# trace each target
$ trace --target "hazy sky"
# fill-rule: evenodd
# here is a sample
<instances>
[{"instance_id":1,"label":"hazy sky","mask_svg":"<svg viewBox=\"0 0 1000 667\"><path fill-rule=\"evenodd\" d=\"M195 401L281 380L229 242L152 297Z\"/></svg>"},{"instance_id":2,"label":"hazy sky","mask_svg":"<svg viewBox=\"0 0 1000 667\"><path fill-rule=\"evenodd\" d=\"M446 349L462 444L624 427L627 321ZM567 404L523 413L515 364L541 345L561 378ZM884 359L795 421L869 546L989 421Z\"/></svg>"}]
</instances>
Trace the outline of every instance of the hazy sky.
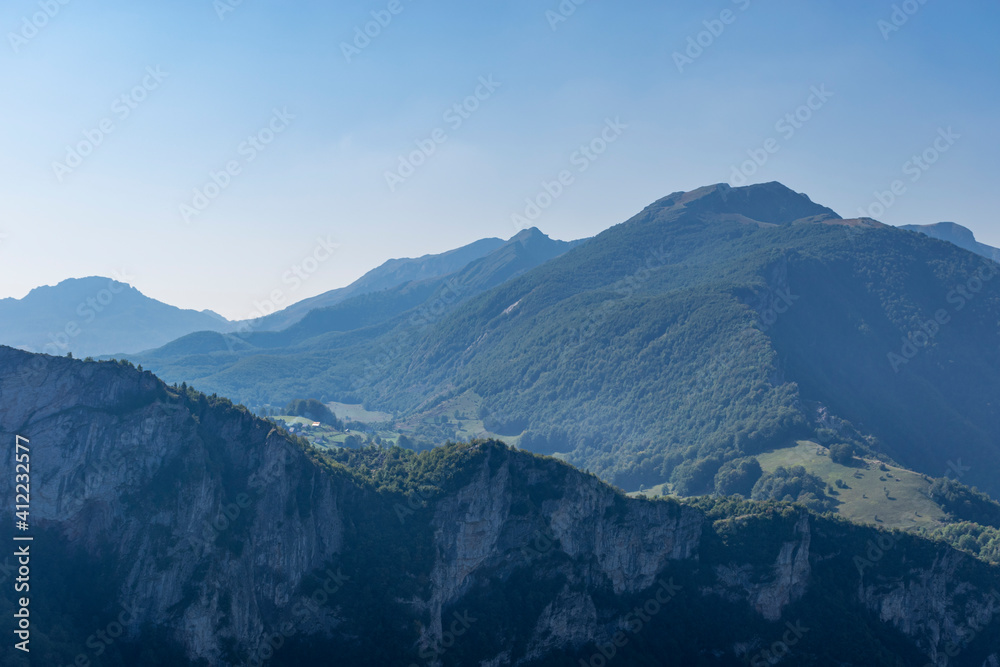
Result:
<instances>
[{"instance_id":1,"label":"hazy sky","mask_svg":"<svg viewBox=\"0 0 1000 667\"><path fill-rule=\"evenodd\" d=\"M869 0L665 2L573 0L294 2L270 0L173 0L162 3L107 0L8 0L0 10L0 91L0 193L0 297L23 297L32 287L78 276L119 274L148 295L183 307L212 309L235 319L251 313L254 301L277 289L294 301L346 284L386 259L442 251L485 237L514 235L516 213L557 239L592 236L671 192L742 178L732 169L757 155L748 183L778 180L851 218L899 179L897 200L874 216L893 225L953 220L973 229L981 241L999 246L1000 50L1000 6L995 0L900 2ZM295 266L308 280L286 280ZM934 164L911 161L925 152Z\"/></svg>"}]
</instances>

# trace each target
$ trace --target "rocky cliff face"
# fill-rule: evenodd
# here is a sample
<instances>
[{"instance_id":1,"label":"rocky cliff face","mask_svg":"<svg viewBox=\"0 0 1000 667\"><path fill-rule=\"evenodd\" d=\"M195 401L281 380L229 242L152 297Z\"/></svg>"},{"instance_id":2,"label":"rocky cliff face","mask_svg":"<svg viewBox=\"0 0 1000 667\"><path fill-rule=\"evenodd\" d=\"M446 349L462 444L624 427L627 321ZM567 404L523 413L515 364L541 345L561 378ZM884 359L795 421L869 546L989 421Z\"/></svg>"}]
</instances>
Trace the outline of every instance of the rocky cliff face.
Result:
<instances>
[{"instance_id":1,"label":"rocky cliff face","mask_svg":"<svg viewBox=\"0 0 1000 667\"><path fill-rule=\"evenodd\" d=\"M113 364L86 364L66 359L33 357L5 349L0 354L0 431L7 440L19 434L31 440L33 476L31 514L34 525L55 531L63 540L67 552L113 563L117 600L136 609L131 628L170 626L191 657L219 658L226 638L246 645L265 634L268 610L285 603L304 574L320 568L342 549L342 504L356 488L321 473L296 446L266 423L238 410L207 410L171 394L155 377ZM13 477L7 475L0 487L13 498ZM308 509L298 506L303 490L308 490Z\"/></svg>"},{"instance_id":2,"label":"rocky cliff face","mask_svg":"<svg viewBox=\"0 0 1000 667\"><path fill-rule=\"evenodd\" d=\"M52 664L69 664L75 656L100 657L88 635L128 608L123 638L101 651L128 656L152 639L174 646L193 664L328 664L315 656L336 654L344 664L488 665L586 663L657 659L662 664L735 664L774 654L777 639L802 657L844 640L843 614L869 635L890 664L912 664L913 656L941 665L953 646L969 664L997 664L997 571L943 546L906 538L873 555L866 552L875 532L790 509L720 517L710 510L669 501L628 500L598 480L559 463L484 442L457 448L463 464L407 493L390 491L373 481L390 455L377 453L363 472L319 461L288 435L226 402L173 390L151 375L113 363L88 363L0 349L0 438L13 444L15 434L30 438L32 457L32 524L47 558L107 591L105 597L87 601L78 579L67 592L37 587L40 604L92 605L98 616L64 619L58 632L40 622L37 628ZM813 629L790 648L784 624L800 620ZM13 474L0 474L0 495L13 500ZM870 652L836 664L872 664Z\"/></svg>"}]
</instances>

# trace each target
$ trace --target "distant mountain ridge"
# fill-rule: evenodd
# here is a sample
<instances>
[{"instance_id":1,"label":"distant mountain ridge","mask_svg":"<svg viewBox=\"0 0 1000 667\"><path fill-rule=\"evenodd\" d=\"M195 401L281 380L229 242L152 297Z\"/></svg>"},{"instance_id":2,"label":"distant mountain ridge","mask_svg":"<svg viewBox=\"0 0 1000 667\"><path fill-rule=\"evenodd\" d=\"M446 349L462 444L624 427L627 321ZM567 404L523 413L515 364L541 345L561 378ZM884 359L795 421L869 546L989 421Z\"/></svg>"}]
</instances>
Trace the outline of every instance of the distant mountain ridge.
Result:
<instances>
[{"instance_id":1,"label":"distant mountain ridge","mask_svg":"<svg viewBox=\"0 0 1000 667\"><path fill-rule=\"evenodd\" d=\"M486 238L447 252L427 255L417 258L390 259L349 285L300 301L272 314L250 322L251 328L257 331L276 331L289 327L302 319L312 310L333 306L353 297L397 287L412 281L425 281L453 273L469 263L486 255L503 245L505 241L498 238Z\"/></svg>"},{"instance_id":2,"label":"distant mountain ridge","mask_svg":"<svg viewBox=\"0 0 1000 667\"><path fill-rule=\"evenodd\" d=\"M582 241L554 241L535 227L522 231L484 256L472 260L456 272L430 279L409 281L393 287L348 298L332 306L314 309L293 325L278 331L238 330L229 334L198 332L132 358L139 363L152 364L173 378L172 366L184 368L193 363L204 371L218 372L237 362L238 358L293 348L302 350L323 349L329 345L339 346L346 341L383 334L401 328L420 327L437 320L443 311L454 309L457 304L520 275L570 250Z\"/></svg>"},{"instance_id":3,"label":"distant mountain ridge","mask_svg":"<svg viewBox=\"0 0 1000 667\"><path fill-rule=\"evenodd\" d=\"M55 285L35 288L22 299L8 298L0 300L0 344L61 356L71 352L77 356L95 356L117 353L132 353L158 346L191 332L200 330L227 331L233 328L233 323L210 311L184 310L147 297L130 285L103 276L77 279L67 279Z\"/></svg>"},{"instance_id":4,"label":"distant mountain ridge","mask_svg":"<svg viewBox=\"0 0 1000 667\"><path fill-rule=\"evenodd\" d=\"M101 356L136 353L157 348L190 334L278 331L299 322L312 310L327 308L359 296L397 288L408 283L428 284L490 254L508 242L498 238L486 238L447 252L415 258L390 259L350 285L299 301L276 313L250 321L231 321L211 310L197 311L183 309L146 297L135 288L111 278L97 277L64 280L56 285L34 288L24 299L0 298L0 343L29 351L56 355Z\"/></svg>"},{"instance_id":5,"label":"distant mountain ridge","mask_svg":"<svg viewBox=\"0 0 1000 667\"><path fill-rule=\"evenodd\" d=\"M953 222L942 222L928 225L909 225L901 226L900 229L917 232L941 240L950 242L957 246L988 258L1000 264L1000 249L978 242L972 230Z\"/></svg>"}]
</instances>

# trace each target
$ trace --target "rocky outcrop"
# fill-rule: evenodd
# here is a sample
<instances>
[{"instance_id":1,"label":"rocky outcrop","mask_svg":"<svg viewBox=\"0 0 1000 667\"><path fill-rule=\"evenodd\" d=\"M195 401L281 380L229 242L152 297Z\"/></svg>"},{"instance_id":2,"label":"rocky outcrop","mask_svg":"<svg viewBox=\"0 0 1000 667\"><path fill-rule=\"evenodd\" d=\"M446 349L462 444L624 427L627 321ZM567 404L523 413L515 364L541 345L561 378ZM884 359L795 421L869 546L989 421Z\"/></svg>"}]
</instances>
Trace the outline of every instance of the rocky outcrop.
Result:
<instances>
[{"instance_id":1,"label":"rocky outcrop","mask_svg":"<svg viewBox=\"0 0 1000 667\"><path fill-rule=\"evenodd\" d=\"M880 567L874 566L861 583L859 595L864 604L875 613L882 622L889 623L907 635L915 638L917 644L927 655L931 665L948 665L950 657L962 652L967 645L1000 617L1000 592L996 589L981 589L967 582L963 571L967 566L967 558L958 552L942 550L931 562L920 566L914 564L903 577L885 575Z\"/></svg>"},{"instance_id":2,"label":"rocky outcrop","mask_svg":"<svg viewBox=\"0 0 1000 667\"><path fill-rule=\"evenodd\" d=\"M154 376L111 363L93 364L58 358L33 357L4 348L0 353L0 431L6 440L17 434L30 438L33 468L31 515L34 524L49 527L61 533L68 551L114 562L119 601L136 609L130 628L170 626L190 656L219 661L225 640L251 647L268 629L267 608L281 607L305 575L329 562L342 548L341 512L344 496L356 490L317 470L299 448L264 422L238 410L196 412L199 408L170 393ZM308 489L308 511L295 507L303 489ZM12 477L7 476L0 486L12 498Z\"/></svg>"},{"instance_id":3,"label":"rocky outcrop","mask_svg":"<svg viewBox=\"0 0 1000 667\"><path fill-rule=\"evenodd\" d=\"M808 512L803 511L795 527L796 540L783 543L769 574L762 579L755 577L750 567L733 564L716 566L716 573L720 586L708 589L712 593L727 595L733 600L733 591L737 591L735 599L743 598L749 601L756 612L769 621L777 621L781 619L785 608L804 594L808 586L811 572L809 547L811 535Z\"/></svg>"}]
</instances>

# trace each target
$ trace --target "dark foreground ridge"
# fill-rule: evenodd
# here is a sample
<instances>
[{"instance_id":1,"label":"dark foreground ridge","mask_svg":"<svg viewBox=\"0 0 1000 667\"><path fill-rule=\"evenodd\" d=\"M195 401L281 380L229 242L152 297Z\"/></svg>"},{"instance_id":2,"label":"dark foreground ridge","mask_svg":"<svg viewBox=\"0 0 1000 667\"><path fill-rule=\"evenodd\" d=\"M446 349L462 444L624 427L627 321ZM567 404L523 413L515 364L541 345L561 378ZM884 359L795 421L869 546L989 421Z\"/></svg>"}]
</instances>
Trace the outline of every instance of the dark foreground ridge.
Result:
<instances>
[{"instance_id":1,"label":"dark foreground ridge","mask_svg":"<svg viewBox=\"0 0 1000 667\"><path fill-rule=\"evenodd\" d=\"M229 401L167 386L151 374L117 362L88 363L0 348L0 437L12 444L17 434L31 441L33 546L31 664L191 665L766 665L783 656L787 665L935 665L996 665L1000 652L1000 572L946 545L824 518L789 504L722 500L635 500L559 461L517 451L491 440L451 445L418 455L399 449L344 450L330 459ZM12 619L14 587L4 584L0 616ZM0 476L2 497L14 498L13 475Z\"/></svg>"}]
</instances>

